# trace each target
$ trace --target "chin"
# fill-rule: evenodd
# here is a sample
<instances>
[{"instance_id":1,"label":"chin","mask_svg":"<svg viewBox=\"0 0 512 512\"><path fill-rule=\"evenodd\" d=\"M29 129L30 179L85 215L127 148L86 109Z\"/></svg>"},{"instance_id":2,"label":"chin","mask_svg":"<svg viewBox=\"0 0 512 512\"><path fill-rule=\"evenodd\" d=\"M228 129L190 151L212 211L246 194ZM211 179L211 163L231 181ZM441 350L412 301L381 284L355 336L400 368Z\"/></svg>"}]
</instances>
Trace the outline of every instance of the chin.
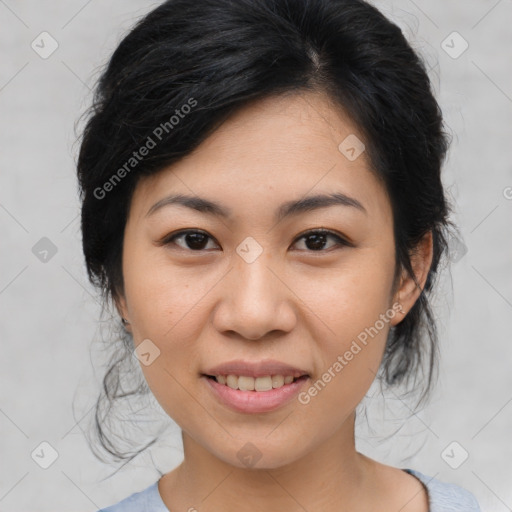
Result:
<instances>
[{"instance_id":1,"label":"chin","mask_svg":"<svg viewBox=\"0 0 512 512\"><path fill-rule=\"evenodd\" d=\"M248 436L246 441L238 439L230 441L230 453L223 452L221 453L217 450L210 450L211 453L228 464L237 468L253 471L262 470L271 470L281 468L294 463L304 454L300 453L294 453L297 443L295 442L288 444L279 443L277 446L267 439L263 437L259 441L252 436ZM235 447L234 451L231 450Z\"/></svg>"}]
</instances>

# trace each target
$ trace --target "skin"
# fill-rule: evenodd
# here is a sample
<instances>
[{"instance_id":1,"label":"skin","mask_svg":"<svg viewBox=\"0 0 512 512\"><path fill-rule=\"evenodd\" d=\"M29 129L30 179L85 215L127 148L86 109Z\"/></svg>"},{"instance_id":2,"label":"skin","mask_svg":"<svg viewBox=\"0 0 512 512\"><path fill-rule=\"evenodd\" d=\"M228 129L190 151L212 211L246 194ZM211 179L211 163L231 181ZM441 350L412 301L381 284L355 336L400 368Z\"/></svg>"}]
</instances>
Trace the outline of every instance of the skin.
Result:
<instances>
[{"instance_id":1,"label":"skin","mask_svg":"<svg viewBox=\"0 0 512 512\"><path fill-rule=\"evenodd\" d=\"M354 439L355 409L368 390L379 368L389 328L402 320L418 298L432 260L432 238L426 235L412 261L419 287L404 273L393 290L395 259L391 204L383 186L371 171L365 152L352 162L337 148L350 133L365 139L344 111L320 93L290 94L253 102L237 112L185 159L138 183L131 204L124 237L123 258L124 294L115 301L121 315L127 320L136 345L149 338L161 353L150 365L140 365L157 401L182 430L185 461L160 479L158 489L166 506L174 512L190 510L240 512L262 510L428 512L427 491L416 478L399 469L379 463L356 451ZM273 412L250 414L235 412L219 403L200 375L210 367L234 359L258 360L272 358L306 370L312 378L304 389L319 379L350 346L355 338L398 302L402 307L386 325L307 405L294 400ZM339 191L358 200L367 211L338 205L302 213L275 223L274 212L282 203L312 194ZM151 206L171 193L191 194L213 200L232 210L232 219L221 219L178 205L169 205L145 216ZM208 235L199 251L183 236L164 246L158 242L181 229L197 229ZM305 231L322 228L337 232L351 242L351 246L338 245L330 235L321 246L302 236ZM264 251L250 264L235 251L247 236L254 238ZM262 454L255 467L246 467L236 455L248 441Z\"/></svg>"}]
</instances>

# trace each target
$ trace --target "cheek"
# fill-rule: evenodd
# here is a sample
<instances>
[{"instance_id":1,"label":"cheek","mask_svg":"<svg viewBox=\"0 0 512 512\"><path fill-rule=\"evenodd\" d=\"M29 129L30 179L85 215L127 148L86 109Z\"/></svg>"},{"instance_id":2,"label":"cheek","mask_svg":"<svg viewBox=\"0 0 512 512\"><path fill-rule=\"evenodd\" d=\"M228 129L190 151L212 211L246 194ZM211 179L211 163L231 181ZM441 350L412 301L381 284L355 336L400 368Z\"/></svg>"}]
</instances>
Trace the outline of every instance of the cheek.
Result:
<instances>
[{"instance_id":1,"label":"cheek","mask_svg":"<svg viewBox=\"0 0 512 512\"><path fill-rule=\"evenodd\" d=\"M136 346L148 339L154 344L157 357L148 365L141 363L141 368L149 386L160 404L170 413L179 415L180 400L186 400L186 396L181 396L184 391L180 384L191 378L193 369L191 362L199 360L198 347L194 342L198 337L201 324L197 317L201 302L211 286L199 274L191 269L181 269L171 266L153 251L144 251L135 243L126 243L123 265L126 297L132 325L134 342Z\"/></svg>"},{"instance_id":2,"label":"cheek","mask_svg":"<svg viewBox=\"0 0 512 512\"><path fill-rule=\"evenodd\" d=\"M312 313L310 327L313 331L321 362L321 368L317 368L320 380L318 393L323 395L322 404L327 407L339 407L343 403L349 408L356 405L364 396L375 377L381 361L387 337L395 312L390 305L389 300L393 280L394 260L392 251L379 253L379 258L375 258L375 251L359 251L352 260L347 259L345 267L324 275L323 279L302 279L300 288L297 292Z\"/></svg>"},{"instance_id":3,"label":"cheek","mask_svg":"<svg viewBox=\"0 0 512 512\"><path fill-rule=\"evenodd\" d=\"M126 244L123 265L125 284L125 291L133 324L140 335L146 338L153 338L161 341L193 337L197 324L194 320L195 307L207 294L212 285L212 276L208 276L198 267L181 267L171 264L167 258L164 250L145 249L134 242Z\"/></svg>"},{"instance_id":4,"label":"cheek","mask_svg":"<svg viewBox=\"0 0 512 512\"><path fill-rule=\"evenodd\" d=\"M200 360L199 348L196 342L199 336L202 322L197 320L202 298L208 290L203 284L191 282L192 277L187 273L175 269L171 270L155 263L151 265L139 265L135 260L130 263L132 275L127 280L126 293L130 306L130 312L133 319L133 335L136 345L147 339L151 340L158 352L158 356L150 365L141 364L141 368L148 385L156 399L169 416L180 425L187 425L191 417L201 414L201 409L193 410L196 403L191 397L192 391L189 384L197 379L195 362Z\"/></svg>"},{"instance_id":5,"label":"cheek","mask_svg":"<svg viewBox=\"0 0 512 512\"><path fill-rule=\"evenodd\" d=\"M374 249L366 249L353 252L344 259L342 265L325 271L304 273L294 280L294 290L307 306L306 311L311 311L316 317L315 325L322 329L322 336L317 337L319 341L327 339L337 340L341 343L346 343L366 328L375 324L381 314L385 313L390 307L390 295L393 282L394 260L392 251L379 251L378 258Z\"/></svg>"}]
</instances>

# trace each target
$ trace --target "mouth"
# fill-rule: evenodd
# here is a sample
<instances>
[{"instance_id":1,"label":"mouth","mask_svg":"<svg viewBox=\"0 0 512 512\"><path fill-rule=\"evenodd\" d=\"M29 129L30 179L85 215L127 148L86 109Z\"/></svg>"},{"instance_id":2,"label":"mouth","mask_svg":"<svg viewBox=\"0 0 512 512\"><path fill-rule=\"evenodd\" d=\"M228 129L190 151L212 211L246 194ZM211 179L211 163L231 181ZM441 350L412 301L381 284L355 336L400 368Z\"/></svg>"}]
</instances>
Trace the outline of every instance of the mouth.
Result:
<instances>
[{"instance_id":1,"label":"mouth","mask_svg":"<svg viewBox=\"0 0 512 512\"><path fill-rule=\"evenodd\" d=\"M270 413L291 403L307 384L310 378L308 374L297 376L274 375L258 377L247 376L201 374L201 379L219 403L238 413L253 414Z\"/></svg>"},{"instance_id":2,"label":"mouth","mask_svg":"<svg viewBox=\"0 0 512 512\"><path fill-rule=\"evenodd\" d=\"M290 403L302 390L310 379L310 374L306 369L291 365L286 362L273 359L267 359L258 361L238 359L224 362L203 370L199 375L202 380L218 402L227 407L240 413L253 414L270 412L278 409Z\"/></svg>"}]
</instances>

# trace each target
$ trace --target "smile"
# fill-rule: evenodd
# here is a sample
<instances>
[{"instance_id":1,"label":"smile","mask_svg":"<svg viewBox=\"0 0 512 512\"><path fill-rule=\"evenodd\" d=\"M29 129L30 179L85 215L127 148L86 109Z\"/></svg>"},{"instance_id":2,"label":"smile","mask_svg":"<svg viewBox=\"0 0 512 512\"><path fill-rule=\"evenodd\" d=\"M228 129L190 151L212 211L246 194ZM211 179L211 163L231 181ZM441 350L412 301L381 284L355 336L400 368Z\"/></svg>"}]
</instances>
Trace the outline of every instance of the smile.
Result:
<instances>
[{"instance_id":1,"label":"smile","mask_svg":"<svg viewBox=\"0 0 512 512\"><path fill-rule=\"evenodd\" d=\"M234 375L212 377L212 376L205 375L201 377L218 402L238 412L253 414L273 411L285 405L298 395L309 378L308 374L295 378L291 376L285 377L281 375L269 376L255 378L242 376L238 377Z\"/></svg>"}]
</instances>

